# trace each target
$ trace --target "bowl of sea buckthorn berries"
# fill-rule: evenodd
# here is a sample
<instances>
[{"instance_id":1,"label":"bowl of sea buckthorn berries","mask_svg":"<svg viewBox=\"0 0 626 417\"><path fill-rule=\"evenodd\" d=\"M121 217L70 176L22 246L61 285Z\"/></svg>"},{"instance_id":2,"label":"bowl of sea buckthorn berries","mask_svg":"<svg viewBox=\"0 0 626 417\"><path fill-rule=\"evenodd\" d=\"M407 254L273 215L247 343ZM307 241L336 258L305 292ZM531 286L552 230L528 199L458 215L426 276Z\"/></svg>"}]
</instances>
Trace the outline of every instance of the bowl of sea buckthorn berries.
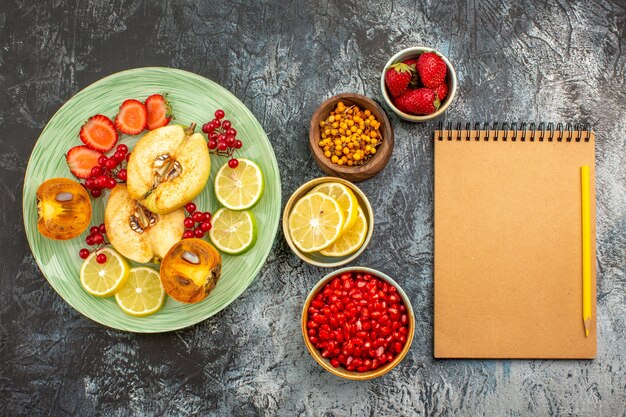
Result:
<instances>
[{"instance_id":1,"label":"bowl of sea buckthorn berries","mask_svg":"<svg viewBox=\"0 0 626 417\"><path fill-rule=\"evenodd\" d=\"M398 365L409 351L414 336L415 320L411 304L406 294L395 281L383 273L367 267L347 267L331 273L322 278L309 294L305 303L302 314L302 331L305 343L313 358L325 369L335 375L352 380L365 380L384 375Z\"/></svg>"},{"instance_id":2,"label":"bowl of sea buckthorn berries","mask_svg":"<svg viewBox=\"0 0 626 417\"><path fill-rule=\"evenodd\" d=\"M382 170L388 162L391 155L394 143L393 129L385 112L374 100L362 95L350 93L344 93L332 97L322 103L312 115L309 132L309 144L314 158L319 167L327 174L345 179L352 182L359 182L372 177Z\"/></svg>"}]
</instances>

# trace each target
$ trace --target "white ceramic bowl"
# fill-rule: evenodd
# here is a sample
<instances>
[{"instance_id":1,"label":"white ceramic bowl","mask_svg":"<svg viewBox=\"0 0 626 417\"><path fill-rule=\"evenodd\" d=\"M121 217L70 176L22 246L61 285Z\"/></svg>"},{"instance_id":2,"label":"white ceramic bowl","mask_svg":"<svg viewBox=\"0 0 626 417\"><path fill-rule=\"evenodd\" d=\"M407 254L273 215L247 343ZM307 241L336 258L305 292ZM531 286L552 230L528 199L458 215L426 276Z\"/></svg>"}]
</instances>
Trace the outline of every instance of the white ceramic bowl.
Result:
<instances>
[{"instance_id":1,"label":"white ceramic bowl","mask_svg":"<svg viewBox=\"0 0 626 417\"><path fill-rule=\"evenodd\" d=\"M400 51L390 58L384 67L381 74L380 83L381 91L385 101L390 108L400 117L406 120L414 122L423 122L431 120L443 114L455 98L457 86L457 77L454 68L447 58L439 52L431 48L425 47L411 47ZM428 115L414 115L402 112L394 105L388 92L385 83L385 73L387 68L392 64L403 61L406 59L413 58L424 52L434 52L441 56L448 68L447 73L448 95L437 111Z\"/></svg>"}]
</instances>

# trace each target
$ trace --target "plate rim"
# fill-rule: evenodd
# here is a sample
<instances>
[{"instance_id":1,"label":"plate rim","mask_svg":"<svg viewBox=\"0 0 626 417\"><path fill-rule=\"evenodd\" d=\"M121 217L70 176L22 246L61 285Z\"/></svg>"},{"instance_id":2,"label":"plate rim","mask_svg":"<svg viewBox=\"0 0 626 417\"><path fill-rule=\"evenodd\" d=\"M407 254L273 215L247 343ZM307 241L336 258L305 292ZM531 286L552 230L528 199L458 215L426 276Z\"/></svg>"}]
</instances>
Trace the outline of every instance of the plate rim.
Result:
<instances>
[{"instance_id":1,"label":"plate rim","mask_svg":"<svg viewBox=\"0 0 626 417\"><path fill-rule=\"evenodd\" d=\"M280 220L280 215L282 204L282 184L278 162L273 146L263 126L247 106L234 94L220 84L208 78L196 73L178 68L158 66L147 66L130 68L110 74L95 81L84 87L67 99L48 120L36 140L31 150L23 178L22 195L22 217L24 228L24 232L31 253L40 272L61 299L82 316L94 322L107 328L129 333L148 334L166 333L183 329L194 326L221 312L229 306L245 292L256 279L267 260L276 241ZM134 72L144 70L155 70L167 72L176 72L182 75L209 82L229 95L241 105L246 113L258 124L272 150L269 161L276 166L276 181L278 208L278 214L271 231L272 240L263 254L263 260L252 271L253 278L247 286L235 292L231 298L215 311L203 316L193 323L167 327L163 329L130 329L106 323L81 310L69 299L65 297L48 277L36 254L28 232L30 228L25 215L27 201L26 190L26 178L31 171L31 158L36 146L49 127L51 122L70 102L90 89L96 88L99 83Z\"/></svg>"}]
</instances>

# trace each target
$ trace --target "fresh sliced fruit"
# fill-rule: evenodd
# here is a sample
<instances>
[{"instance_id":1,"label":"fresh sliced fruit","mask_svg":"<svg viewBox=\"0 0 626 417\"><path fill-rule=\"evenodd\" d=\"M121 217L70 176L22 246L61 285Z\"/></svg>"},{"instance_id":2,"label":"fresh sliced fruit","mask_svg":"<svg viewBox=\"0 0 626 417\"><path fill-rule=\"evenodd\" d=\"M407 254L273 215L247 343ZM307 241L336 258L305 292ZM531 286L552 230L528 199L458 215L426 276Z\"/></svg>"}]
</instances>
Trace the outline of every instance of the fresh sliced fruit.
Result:
<instances>
[{"instance_id":1,"label":"fresh sliced fruit","mask_svg":"<svg viewBox=\"0 0 626 417\"><path fill-rule=\"evenodd\" d=\"M314 192L306 195L296 202L288 218L288 227L293 243L304 253L319 251L329 246L336 241L342 232L345 218L341 207L336 200L320 192Z\"/></svg>"},{"instance_id":2,"label":"fresh sliced fruit","mask_svg":"<svg viewBox=\"0 0 626 417\"><path fill-rule=\"evenodd\" d=\"M128 99L123 102L115 119L115 127L121 132L130 135L135 135L141 133L146 128L148 117L147 110L143 103L134 99Z\"/></svg>"},{"instance_id":3,"label":"fresh sliced fruit","mask_svg":"<svg viewBox=\"0 0 626 417\"><path fill-rule=\"evenodd\" d=\"M357 251L363 244L366 238L368 230L367 220L363 211L359 206L358 208L358 213L356 221L353 226L341 234L341 235L335 242L325 249L321 250L320 253L326 256L337 257L347 256Z\"/></svg>"},{"instance_id":4,"label":"fresh sliced fruit","mask_svg":"<svg viewBox=\"0 0 626 417\"><path fill-rule=\"evenodd\" d=\"M82 286L89 294L100 297L107 297L116 293L126 282L129 276L129 266L127 261L118 253L114 250L109 248L105 248L93 252L86 258L81 267L80 274L80 278ZM106 255L106 260L103 264L98 262L97 257L102 254Z\"/></svg>"},{"instance_id":5,"label":"fresh sliced fruit","mask_svg":"<svg viewBox=\"0 0 626 417\"><path fill-rule=\"evenodd\" d=\"M337 201L337 202L342 209L344 214L345 222L342 231L345 231L351 228L357 220L359 204L356 197L350 188L340 183L334 182L329 182L321 184L314 188L311 192L320 192L327 195Z\"/></svg>"},{"instance_id":6,"label":"fresh sliced fruit","mask_svg":"<svg viewBox=\"0 0 626 417\"><path fill-rule=\"evenodd\" d=\"M174 245L163 260L160 271L160 280L167 294L178 301L186 303L195 303L204 299L216 285L221 275L221 255L212 245L204 240L196 238L182 240Z\"/></svg>"},{"instance_id":7,"label":"fresh sliced fruit","mask_svg":"<svg viewBox=\"0 0 626 417\"><path fill-rule=\"evenodd\" d=\"M112 149L118 141L118 132L116 131L114 123L107 117L101 114L97 114L88 119L86 123L81 128L79 135L81 140L88 148L104 153Z\"/></svg>"},{"instance_id":8,"label":"fresh sliced fruit","mask_svg":"<svg viewBox=\"0 0 626 417\"><path fill-rule=\"evenodd\" d=\"M257 235L256 221L251 211L236 211L225 208L221 208L212 216L212 228L209 232L209 236L214 245L222 252L233 255L238 255L243 253L250 249L256 241Z\"/></svg>"},{"instance_id":9,"label":"fresh sliced fruit","mask_svg":"<svg viewBox=\"0 0 626 417\"><path fill-rule=\"evenodd\" d=\"M105 209L104 220L107 235L112 246L126 257L139 263L158 262L165 256L172 246L182 238L184 231L184 222L185 216L184 209L180 208L169 213L160 215L152 213L129 196L126 185L118 184L111 192Z\"/></svg>"},{"instance_id":10,"label":"fresh sliced fruit","mask_svg":"<svg viewBox=\"0 0 626 417\"><path fill-rule=\"evenodd\" d=\"M39 186L36 193L37 202L38 220L37 226L40 233L49 238L57 240L66 240L76 237L86 230L90 223L92 211L91 201L84 187L76 181L64 178L53 178L46 181Z\"/></svg>"},{"instance_id":11,"label":"fresh sliced fruit","mask_svg":"<svg viewBox=\"0 0 626 417\"><path fill-rule=\"evenodd\" d=\"M66 161L71 172L78 178L86 179L90 178L92 168L99 165L98 160L102 155L102 153L91 149L84 145L79 146L75 146L68 151L66 155Z\"/></svg>"},{"instance_id":12,"label":"fresh sliced fruit","mask_svg":"<svg viewBox=\"0 0 626 417\"><path fill-rule=\"evenodd\" d=\"M194 124L187 129L179 125L169 125L151 131L144 135L136 144L130 157L127 168L127 178L128 190L132 198L138 200L153 213L164 214L181 207L187 202L193 200L202 190L208 181L211 163L206 141L202 133L193 133Z\"/></svg>"},{"instance_id":13,"label":"fresh sliced fruit","mask_svg":"<svg viewBox=\"0 0 626 417\"><path fill-rule=\"evenodd\" d=\"M147 129L150 130L165 126L172 120L172 109L169 102L164 95L159 94L155 94L148 97L145 101L145 105L147 112Z\"/></svg>"},{"instance_id":14,"label":"fresh sliced fruit","mask_svg":"<svg viewBox=\"0 0 626 417\"><path fill-rule=\"evenodd\" d=\"M115 298L119 307L127 314L138 317L145 317L158 311L164 303L165 297L165 292L161 284L159 273L152 268L144 267L130 268L129 276L124 286L115 294Z\"/></svg>"},{"instance_id":15,"label":"fresh sliced fruit","mask_svg":"<svg viewBox=\"0 0 626 417\"><path fill-rule=\"evenodd\" d=\"M259 166L249 159L238 158L238 165L232 169L228 163L223 165L218 172L215 178L215 193L218 200L223 206L233 210L244 210L253 207L261 198L264 188L263 176Z\"/></svg>"}]
</instances>

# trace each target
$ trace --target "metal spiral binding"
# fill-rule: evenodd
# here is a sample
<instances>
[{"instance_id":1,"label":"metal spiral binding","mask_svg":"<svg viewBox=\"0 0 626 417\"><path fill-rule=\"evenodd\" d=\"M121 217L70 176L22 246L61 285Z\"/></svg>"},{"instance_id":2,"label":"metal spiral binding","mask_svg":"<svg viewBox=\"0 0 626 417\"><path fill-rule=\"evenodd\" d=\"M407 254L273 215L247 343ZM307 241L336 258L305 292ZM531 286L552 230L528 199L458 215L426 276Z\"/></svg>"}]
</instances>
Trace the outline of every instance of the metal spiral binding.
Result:
<instances>
[{"instance_id":1,"label":"metal spiral binding","mask_svg":"<svg viewBox=\"0 0 626 417\"><path fill-rule=\"evenodd\" d=\"M467 121L463 127L463 122L457 122L454 130L452 121L446 122L444 127L444 121L438 122L438 136L435 138L440 141L446 139L451 142L454 138L458 141L464 140L468 141L472 139L472 132L476 132L474 138L475 141L501 141L505 142L509 139L514 142L519 141L541 142L545 141L552 142L563 142L565 137L565 142L589 142L591 134L592 128L589 123L578 123L574 124L570 123L556 123L556 129L554 123L550 122L549 123L541 122L538 125L534 123L521 122L518 129L518 122L507 123L509 122L494 122L490 124L489 122L483 122L481 127L481 122L475 122L472 130L472 123Z\"/></svg>"}]
</instances>

